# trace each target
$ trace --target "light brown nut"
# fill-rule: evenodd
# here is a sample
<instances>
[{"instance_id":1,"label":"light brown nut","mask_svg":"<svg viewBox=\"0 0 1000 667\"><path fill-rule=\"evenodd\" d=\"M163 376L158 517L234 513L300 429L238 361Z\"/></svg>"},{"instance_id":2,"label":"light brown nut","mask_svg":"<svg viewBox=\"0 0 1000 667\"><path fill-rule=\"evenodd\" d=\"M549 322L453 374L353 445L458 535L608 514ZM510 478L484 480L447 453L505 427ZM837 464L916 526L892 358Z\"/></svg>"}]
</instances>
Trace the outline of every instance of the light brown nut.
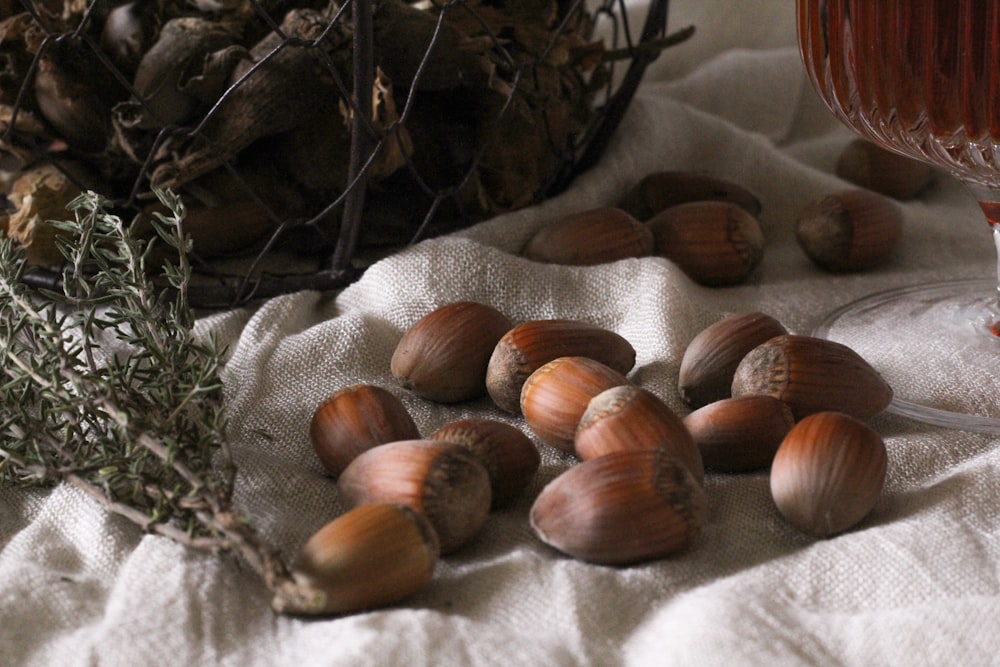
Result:
<instances>
[{"instance_id":1,"label":"light brown nut","mask_svg":"<svg viewBox=\"0 0 1000 667\"><path fill-rule=\"evenodd\" d=\"M732 396L765 394L772 396L787 404L797 420L820 411L840 411L865 421L883 410L891 403L893 389L870 364L848 346L830 340L798 335L782 335L767 341L747 354L736 369L732 387Z\"/></svg>"},{"instance_id":2,"label":"light brown nut","mask_svg":"<svg viewBox=\"0 0 1000 667\"><path fill-rule=\"evenodd\" d=\"M487 391L497 406L510 413L520 414L521 388L529 375L546 363L563 356L578 356L591 358L612 368L624 375L632 369L635 363L636 351L626 339L614 332L587 323L561 319L543 319L521 323L506 333L497 344L489 360L486 378Z\"/></svg>"},{"instance_id":3,"label":"light brown nut","mask_svg":"<svg viewBox=\"0 0 1000 667\"><path fill-rule=\"evenodd\" d=\"M651 255L653 250L653 239L649 228L621 209L606 207L572 214L552 222L539 229L523 249L524 256L536 261L567 265L592 265Z\"/></svg>"},{"instance_id":4,"label":"light brown nut","mask_svg":"<svg viewBox=\"0 0 1000 667\"><path fill-rule=\"evenodd\" d=\"M887 261L898 245L903 233L903 215L897 204L885 197L866 190L850 190L830 194L808 205L800 214L796 223L796 239L807 256L818 266L832 272L853 272L875 267Z\"/></svg>"},{"instance_id":5,"label":"light brown nut","mask_svg":"<svg viewBox=\"0 0 1000 667\"><path fill-rule=\"evenodd\" d=\"M683 420L701 454L705 467L724 472L745 472L765 469L770 465L775 453L795 421L789 406L772 396L760 395L749 395L720 400L702 407L685 416Z\"/></svg>"},{"instance_id":6,"label":"light brown nut","mask_svg":"<svg viewBox=\"0 0 1000 667\"><path fill-rule=\"evenodd\" d=\"M653 234L655 254L674 261L693 281L706 286L725 286L744 283L762 259L765 239L759 221L744 209L728 202L693 202L664 209L647 222Z\"/></svg>"},{"instance_id":7,"label":"light brown nut","mask_svg":"<svg viewBox=\"0 0 1000 667\"><path fill-rule=\"evenodd\" d=\"M621 565L663 558L688 548L700 531L706 510L706 496L685 465L662 450L627 450L611 453L573 466L558 476L542 490L531 509L530 522L535 534L545 543L577 559L600 564Z\"/></svg>"},{"instance_id":8,"label":"light brown nut","mask_svg":"<svg viewBox=\"0 0 1000 667\"><path fill-rule=\"evenodd\" d=\"M422 398L443 403L449 403L478 398L486 393L486 375L490 357L497 343L513 325L506 316L491 306L473 301L458 301L438 308L424 316L403 334L391 358L390 367L392 373L402 386Z\"/></svg>"},{"instance_id":9,"label":"light brown nut","mask_svg":"<svg viewBox=\"0 0 1000 667\"><path fill-rule=\"evenodd\" d=\"M811 534L826 537L853 528L873 509L883 490L887 468L887 452L881 437L867 425L849 416L835 412L822 412L806 417L790 430L775 455L770 474L770 485L772 496L781 514L794 525Z\"/></svg>"}]
</instances>

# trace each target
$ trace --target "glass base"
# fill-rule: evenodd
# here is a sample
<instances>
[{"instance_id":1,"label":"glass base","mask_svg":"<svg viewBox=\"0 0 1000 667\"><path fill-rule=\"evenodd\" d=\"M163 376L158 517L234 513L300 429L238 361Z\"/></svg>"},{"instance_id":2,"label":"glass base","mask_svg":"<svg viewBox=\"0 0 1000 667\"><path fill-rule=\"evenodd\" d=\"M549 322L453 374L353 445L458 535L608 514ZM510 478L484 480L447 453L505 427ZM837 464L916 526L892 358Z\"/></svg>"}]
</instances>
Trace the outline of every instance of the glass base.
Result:
<instances>
[{"instance_id":1,"label":"glass base","mask_svg":"<svg viewBox=\"0 0 1000 667\"><path fill-rule=\"evenodd\" d=\"M953 429L1000 435L1000 338L990 331L996 320L997 283L989 280L962 280L901 288L877 293L844 306L829 315L811 334L848 345L869 362L893 386L895 396L887 411L922 422Z\"/></svg>"}]
</instances>

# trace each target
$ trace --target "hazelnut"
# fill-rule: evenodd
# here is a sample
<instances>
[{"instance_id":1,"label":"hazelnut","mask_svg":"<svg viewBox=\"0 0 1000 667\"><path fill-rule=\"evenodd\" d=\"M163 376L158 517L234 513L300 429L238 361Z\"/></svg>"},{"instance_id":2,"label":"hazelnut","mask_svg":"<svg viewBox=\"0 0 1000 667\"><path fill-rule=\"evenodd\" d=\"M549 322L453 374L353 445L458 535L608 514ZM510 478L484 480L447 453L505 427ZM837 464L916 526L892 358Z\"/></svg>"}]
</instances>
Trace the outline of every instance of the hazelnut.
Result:
<instances>
[{"instance_id":1,"label":"hazelnut","mask_svg":"<svg viewBox=\"0 0 1000 667\"><path fill-rule=\"evenodd\" d=\"M621 209L608 207L590 210L566 216L546 225L536 232L523 250L524 256L536 261L568 265L594 265L629 258L643 257L653 254L653 239L649 228Z\"/></svg>"},{"instance_id":2,"label":"hazelnut","mask_svg":"<svg viewBox=\"0 0 1000 667\"><path fill-rule=\"evenodd\" d=\"M933 180L934 170L928 163L897 153L868 140L859 138L850 142L840 154L836 167L837 175L855 185L895 199L908 199L916 196L926 188Z\"/></svg>"},{"instance_id":3,"label":"hazelnut","mask_svg":"<svg viewBox=\"0 0 1000 667\"><path fill-rule=\"evenodd\" d=\"M832 272L852 272L870 268L886 262L898 244L903 232L903 216L898 206L886 197L864 190L851 190L830 194L807 206L800 214L796 224L796 238L806 255L818 266Z\"/></svg>"},{"instance_id":4,"label":"hazelnut","mask_svg":"<svg viewBox=\"0 0 1000 667\"><path fill-rule=\"evenodd\" d=\"M639 220L646 221L665 209L682 204L701 201L722 201L736 204L755 217L760 214L762 207L758 198L745 188L737 184L718 177L703 173L680 171L663 171L647 175L627 193L619 203L620 207Z\"/></svg>"},{"instance_id":5,"label":"hazelnut","mask_svg":"<svg viewBox=\"0 0 1000 667\"><path fill-rule=\"evenodd\" d=\"M768 468L783 439L795 422L790 409L785 403L771 396L763 395L748 395L733 398L723 399L704 406L688 414L683 420L700 453L706 468L727 472L745 472Z\"/></svg>"}]
</instances>

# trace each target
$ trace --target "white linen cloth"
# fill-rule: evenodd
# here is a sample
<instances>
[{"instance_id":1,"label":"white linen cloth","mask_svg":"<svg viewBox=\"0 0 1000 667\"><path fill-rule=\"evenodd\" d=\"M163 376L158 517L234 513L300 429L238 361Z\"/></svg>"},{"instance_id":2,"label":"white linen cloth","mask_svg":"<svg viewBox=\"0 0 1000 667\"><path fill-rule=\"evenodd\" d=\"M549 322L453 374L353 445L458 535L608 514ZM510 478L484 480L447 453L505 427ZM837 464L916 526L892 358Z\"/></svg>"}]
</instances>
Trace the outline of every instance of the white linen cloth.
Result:
<instances>
[{"instance_id":1,"label":"white linen cloth","mask_svg":"<svg viewBox=\"0 0 1000 667\"><path fill-rule=\"evenodd\" d=\"M527 511L541 487L573 462L544 446L537 480L512 508L492 514L473 543L441 560L427 589L392 608L327 619L308 620L274 615L263 585L235 560L187 550L164 538L144 534L69 487L37 492L0 487L0 662L6 665L224 665L362 666L367 665L1000 665L1000 443L995 437L942 429L883 414L873 421L889 451L888 482L875 511L856 529L825 541L807 537L782 520L769 497L767 473L706 476L709 515L694 548L675 557L627 568L593 566L564 557L535 539L528 525ZM199 327L216 329L232 349L226 393L238 465L237 502L290 558L310 534L341 511L332 481L324 475L307 439L308 420L319 401L338 387L366 381L400 394L424 434L458 418L483 415L525 425L492 408L488 400L443 407L417 399L396 388L388 369L391 352L403 331L425 313L450 301L470 299L494 305L515 321L551 317L578 318L616 330L636 346L638 363L630 377L686 414L675 387L684 346L703 327L729 313L764 310L798 333L808 333L829 311L852 299L885 288L941 278L990 277L994 272L992 244L974 201L945 174L920 198L903 204L907 224L901 247L885 267L854 275L830 275L811 265L794 241L794 217L810 200L848 185L831 174L837 155L852 136L824 110L805 78L796 52L792 3L781 0L676 0L671 3L671 29L695 23L698 33L689 43L667 51L652 68L600 165L578 179L568 192L542 205L495 219L452 236L426 241L373 265L359 282L336 294L305 292L202 319ZM667 260L650 258L587 268L545 266L516 255L533 230L562 214L614 203L640 176L661 169L703 170L742 184L762 198L766 247L763 262L746 285L716 289L697 286ZM966 394L962 376L926 378L957 396Z\"/></svg>"}]
</instances>

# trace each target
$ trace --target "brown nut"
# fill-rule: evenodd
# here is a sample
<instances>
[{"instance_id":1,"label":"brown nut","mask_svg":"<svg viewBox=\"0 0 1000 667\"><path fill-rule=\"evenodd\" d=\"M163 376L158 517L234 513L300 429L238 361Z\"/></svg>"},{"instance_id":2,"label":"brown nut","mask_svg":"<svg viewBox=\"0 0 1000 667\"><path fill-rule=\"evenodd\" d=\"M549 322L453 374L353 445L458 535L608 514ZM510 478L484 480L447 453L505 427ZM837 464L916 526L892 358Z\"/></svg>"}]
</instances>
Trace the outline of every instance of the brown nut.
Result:
<instances>
[{"instance_id":1,"label":"brown nut","mask_svg":"<svg viewBox=\"0 0 1000 667\"><path fill-rule=\"evenodd\" d=\"M520 414L521 389L528 376L543 365L557 358L565 356L578 356L591 358L604 364L623 374L627 374L635 365L636 351L628 341L616 333L587 323L558 319L526 321L507 332L497 344L490 358L486 378L486 384L489 395L498 407L513 414Z\"/></svg>"},{"instance_id":2,"label":"brown nut","mask_svg":"<svg viewBox=\"0 0 1000 667\"><path fill-rule=\"evenodd\" d=\"M824 412L806 417L792 428L783 441L773 460L770 476L771 493L780 513L795 526L811 534L824 537L839 533L855 526L873 509L883 489L887 467L887 453L884 443L877 433L862 422L842 413Z\"/></svg>"},{"instance_id":3,"label":"brown nut","mask_svg":"<svg viewBox=\"0 0 1000 667\"><path fill-rule=\"evenodd\" d=\"M576 429L592 398L608 388L629 383L623 374L597 361L584 357L560 357L542 366L530 375L523 385L521 396L521 409L527 424L543 443L570 453L574 453L574 440Z\"/></svg>"},{"instance_id":4,"label":"brown nut","mask_svg":"<svg viewBox=\"0 0 1000 667\"><path fill-rule=\"evenodd\" d=\"M418 439L420 435L417 426L400 399L386 389L373 385L359 384L340 389L323 401L314 412L310 425L310 439L323 467L336 478L357 455L376 446L398 440Z\"/></svg>"},{"instance_id":5,"label":"brown nut","mask_svg":"<svg viewBox=\"0 0 1000 667\"><path fill-rule=\"evenodd\" d=\"M288 595L280 588L273 602L274 609L281 613L318 615L352 612L393 604L421 590L430 580L439 557L439 544L434 530L425 516L406 506L391 504L375 503L358 506L325 525L310 537L303 547L293 567L293 578L300 590Z\"/></svg>"},{"instance_id":6,"label":"brown nut","mask_svg":"<svg viewBox=\"0 0 1000 667\"><path fill-rule=\"evenodd\" d=\"M770 465L775 453L795 421L789 406L772 396L760 395L750 395L720 400L702 407L685 416L683 420L701 454L705 467L724 472L744 472L765 469Z\"/></svg>"},{"instance_id":7,"label":"brown nut","mask_svg":"<svg viewBox=\"0 0 1000 667\"><path fill-rule=\"evenodd\" d=\"M580 459L589 460L616 451L638 449L662 449L685 464L700 485L704 478L704 469L701 455L691 435L681 419L660 399L650 391L634 385L622 385L605 390L591 399L578 425L574 440L575 452Z\"/></svg>"},{"instance_id":8,"label":"brown nut","mask_svg":"<svg viewBox=\"0 0 1000 667\"><path fill-rule=\"evenodd\" d=\"M546 485L537 498L530 512L530 524L540 540L574 558L600 564L621 565L666 557L687 548L698 534L706 511L706 498L701 486L693 478L686 465L662 450L624 450L586 461L568 469Z\"/></svg>"},{"instance_id":9,"label":"brown nut","mask_svg":"<svg viewBox=\"0 0 1000 667\"><path fill-rule=\"evenodd\" d=\"M698 408L718 400L730 398L733 375L742 358L755 347L776 336L788 333L784 326L771 316L758 312L752 312L729 316L710 325L694 337L688 345L682 358L679 373L678 387L682 399L694 408Z\"/></svg>"},{"instance_id":10,"label":"brown nut","mask_svg":"<svg viewBox=\"0 0 1000 667\"><path fill-rule=\"evenodd\" d=\"M362 453L349 464L336 482L340 500L349 507L375 502L404 504L426 515L439 537L441 554L450 553L466 543L476 534L486 519L491 502L489 474L475 455L461 446L442 441L411 440L384 444Z\"/></svg>"},{"instance_id":11,"label":"brown nut","mask_svg":"<svg viewBox=\"0 0 1000 667\"><path fill-rule=\"evenodd\" d=\"M908 199L916 196L926 188L933 180L934 170L929 164L887 149L871 141L859 138L850 142L840 154L836 167L836 172L838 176L856 185L895 199Z\"/></svg>"},{"instance_id":12,"label":"brown nut","mask_svg":"<svg viewBox=\"0 0 1000 667\"><path fill-rule=\"evenodd\" d=\"M650 256L653 250L653 238L649 228L621 209L608 207L589 210L566 216L544 226L530 239L523 251L524 256L535 261L567 265L594 265L623 259Z\"/></svg>"},{"instance_id":13,"label":"brown nut","mask_svg":"<svg viewBox=\"0 0 1000 667\"><path fill-rule=\"evenodd\" d=\"M477 456L489 474L492 500L491 508L496 509L506 506L522 493L531 481L540 465L540 455L534 443L519 429L506 423L487 419L469 418L447 424L431 435L431 439L454 443L467 449Z\"/></svg>"},{"instance_id":14,"label":"brown nut","mask_svg":"<svg viewBox=\"0 0 1000 667\"><path fill-rule=\"evenodd\" d=\"M772 396L786 403L797 420L820 411L838 411L865 420L886 409L892 398L892 388L863 358L846 345L824 339L798 335L784 335L773 338L748 353L740 363L733 377L732 396L763 394Z\"/></svg>"},{"instance_id":15,"label":"brown nut","mask_svg":"<svg viewBox=\"0 0 1000 667\"><path fill-rule=\"evenodd\" d=\"M390 367L392 373L402 386L420 397L437 402L448 403L478 398L486 393L486 373L490 357L497 343L513 325L506 316L490 306L472 301L461 301L445 305L425 315L403 334L391 358Z\"/></svg>"},{"instance_id":16,"label":"brown nut","mask_svg":"<svg viewBox=\"0 0 1000 667\"><path fill-rule=\"evenodd\" d=\"M663 210L648 221L654 240L654 253L675 262L693 281L706 286L726 286L745 282L763 257L764 235L759 221L740 206L726 202L703 201L679 205Z\"/></svg>"},{"instance_id":17,"label":"brown nut","mask_svg":"<svg viewBox=\"0 0 1000 667\"><path fill-rule=\"evenodd\" d=\"M744 187L724 179L702 173L679 171L664 171L649 174L631 189L619 203L620 207L639 220L646 221L665 209L682 204L699 201L725 201L739 206L755 217L759 215L762 209L760 200Z\"/></svg>"},{"instance_id":18,"label":"brown nut","mask_svg":"<svg viewBox=\"0 0 1000 667\"><path fill-rule=\"evenodd\" d=\"M796 224L796 239L806 255L818 266L832 272L852 272L870 268L886 262L898 244L903 232L903 216L898 206L886 197L864 190L849 190L828 195L809 205L801 212Z\"/></svg>"}]
</instances>

